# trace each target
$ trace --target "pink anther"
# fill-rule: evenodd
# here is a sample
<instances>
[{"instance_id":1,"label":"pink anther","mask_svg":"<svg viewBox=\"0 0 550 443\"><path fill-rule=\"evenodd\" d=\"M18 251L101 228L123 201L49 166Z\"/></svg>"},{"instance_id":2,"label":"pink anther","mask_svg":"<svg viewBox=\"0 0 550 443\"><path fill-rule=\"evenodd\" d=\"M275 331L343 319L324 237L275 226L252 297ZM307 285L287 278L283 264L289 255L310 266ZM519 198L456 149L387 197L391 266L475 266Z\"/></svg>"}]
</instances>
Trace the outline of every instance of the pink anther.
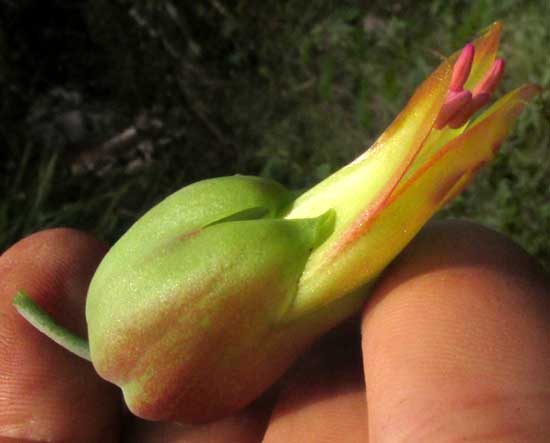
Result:
<instances>
[{"instance_id":1,"label":"pink anther","mask_svg":"<svg viewBox=\"0 0 550 443\"><path fill-rule=\"evenodd\" d=\"M477 95L474 95L470 102L468 103L455 114L448 122L449 127L453 129L459 128L463 126L473 114L483 107L491 99L491 94L483 92Z\"/></svg>"},{"instance_id":2,"label":"pink anther","mask_svg":"<svg viewBox=\"0 0 550 443\"><path fill-rule=\"evenodd\" d=\"M492 94L500 82L503 76L505 67L505 61L502 59L496 59L493 64L491 68L480 82L476 86L473 91L474 96L478 94L487 93Z\"/></svg>"},{"instance_id":3,"label":"pink anther","mask_svg":"<svg viewBox=\"0 0 550 443\"><path fill-rule=\"evenodd\" d=\"M472 95L470 91L465 91L457 92L449 91L448 95L442 108L434 124L437 129L441 129L446 126L449 121L458 111L469 103L472 99Z\"/></svg>"},{"instance_id":4,"label":"pink anther","mask_svg":"<svg viewBox=\"0 0 550 443\"><path fill-rule=\"evenodd\" d=\"M463 49L457 59L453 67L449 89L444 103L433 126L438 129L442 129L447 126L454 129L462 127L468 121L472 115L484 106L490 99L492 94L500 82L503 76L505 65L504 59L496 59L491 67L484 77L475 87L472 92L464 90L464 86L470 74L475 54L475 48L473 44L469 43Z\"/></svg>"},{"instance_id":5,"label":"pink anther","mask_svg":"<svg viewBox=\"0 0 550 443\"><path fill-rule=\"evenodd\" d=\"M474 57L475 49L474 44L468 43L462 50L453 67L452 75L450 85L449 87L450 91L458 92L463 90L464 85L466 82L470 73Z\"/></svg>"}]
</instances>

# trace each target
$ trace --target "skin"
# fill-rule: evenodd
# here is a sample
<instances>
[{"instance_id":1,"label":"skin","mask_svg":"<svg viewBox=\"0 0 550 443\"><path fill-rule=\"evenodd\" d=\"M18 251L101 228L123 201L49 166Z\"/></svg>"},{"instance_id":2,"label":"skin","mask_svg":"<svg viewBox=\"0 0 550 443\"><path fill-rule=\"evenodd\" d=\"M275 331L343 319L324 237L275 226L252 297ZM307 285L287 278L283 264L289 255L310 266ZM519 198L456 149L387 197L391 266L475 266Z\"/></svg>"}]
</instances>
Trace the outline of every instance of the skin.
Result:
<instances>
[{"instance_id":1,"label":"skin","mask_svg":"<svg viewBox=\"0 0 550 443\"><path fill-rule=\"evenodd\" d=\"M87 285L107 247L84 233L66 229L47 230L23 239L3 254L0 259L0 442L127 442L146 443L213 442L249 443L308 442L496 442L545 442L550 432L550 282L529 256L503 236L469 222L436 222L424 229L382 276L363 313L321 339L270 392L239 414L211 424L192 427L144 422L130 416L123 408L118 390L98 377L89 363L73 356L41 335L17 315L10 303L16 288L24 288L57 320L79 333L84 334L83 312Z\"/></svg>"}]
</instances>

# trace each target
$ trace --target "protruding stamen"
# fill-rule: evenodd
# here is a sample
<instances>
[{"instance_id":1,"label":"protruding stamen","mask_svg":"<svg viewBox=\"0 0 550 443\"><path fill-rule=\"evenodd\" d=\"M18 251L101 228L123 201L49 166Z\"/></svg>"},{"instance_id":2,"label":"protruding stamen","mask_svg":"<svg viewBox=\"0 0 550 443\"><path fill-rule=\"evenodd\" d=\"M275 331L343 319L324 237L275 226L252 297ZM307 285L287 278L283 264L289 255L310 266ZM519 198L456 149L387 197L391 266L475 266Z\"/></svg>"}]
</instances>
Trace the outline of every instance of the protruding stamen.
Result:
<instances>
[{"instance_id":1,"label":"protruding stamen","mask_svg":"<svg viewBox=\"0 0 550 443\"><path fill-rule=\"evenodd\" d=\"M437 129L441 129L447 125L447 124L460 109L464 107L470 102L472 98L472 94L468 91L455 92L451 91L448 94L444 104L434 124Z\"/></svg>"},{"instance_id":2,"label":"protruding stamen","mask_svg":"<svg viewBox=\"0 0 550 443\"><path fill-rule=\"evenodd\" d=\"M473 44L469 43L463 49L454 65L452 73L451 81L449 87L450 91L458 92L463 90L463 87L470 73L474 57L475 49Z\"/></svg>"},{"instance_id":3,"label":"protruding stamen","mask_svg":"<svg viewBox=\"0 0 550 443\"><path fill-rule=\"evenodd\" d=\"M471 93L464 90L464 86L470 74L475 53L475 48L473 44L469 43L463 49L457 59L453 67L449 90L446 99L434 124L434 128L441 129L448 125L452 129L461 128L472 115L484 106L490 99L492 94L500 82L503 76L506 62L502 59L496 59L491 67L484 77L475 87Z\"/></svg>"},{"instance_id":4,"label":"protruding stamen","mask_svg":"<svg viewBox=\"0 0 550 443\"><path fill-rule=\"evenodd\" d=\"M453 129L459 128L464 125L471 116L480 109L490 100L491 96L489 93L483 92L475 96L463 107L449 120L448 125Z\"/></svg>"},{"instance_id":5,"label":"protruding stamen","mask_svg":"<svg viewBox=\"0 0 550 443\"><path fill-rule=\"evenodd\" d=\"M479 94L484 93L492 94L500 82L504 73L505 65L505 61L502 59L496 59L493 64L491 68L484 77L473 90L473 95L475 96Z\"/></svg>"}]
</instances>

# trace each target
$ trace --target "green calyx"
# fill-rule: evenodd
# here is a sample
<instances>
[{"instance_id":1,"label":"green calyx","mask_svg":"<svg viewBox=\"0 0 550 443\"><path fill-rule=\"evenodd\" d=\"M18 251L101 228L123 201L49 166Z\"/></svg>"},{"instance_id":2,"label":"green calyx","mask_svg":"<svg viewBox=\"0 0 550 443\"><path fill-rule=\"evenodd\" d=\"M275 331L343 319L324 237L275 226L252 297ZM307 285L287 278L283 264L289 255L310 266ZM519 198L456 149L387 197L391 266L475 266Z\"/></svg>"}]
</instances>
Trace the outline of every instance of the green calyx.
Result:
<instances>
[{"instance_id":1,"label":"green calyx","mask_svg":"<svg viewBox=\"0 0 550 443\"><path fill-rule=\"evenodd\" d=\"M105 258L96 272L90 287L86 311L90 332L92 355L107 355L101 350L111 346L131 346L125 330L137 318L148 327L164 322L168 312L185 308L183 315L191 312L193 322L204 325L209 324L214 311L230 304L244 303L247 298L270 297L265 310L256 313L270 327L280 321L293 301L301 274L310 255L332 232L335 220L334 211L329 210L319 216L306 219L286 219L282 216L293 195L281 186L269 180L252 177L235 176L203 181L184 188L166 199L150 211L124 235ZM113 312L117 313L113 322Z\"/></svg>"},{"instance_id":2,"label":"green calyx","mask_svg":"<svg viewBox=\"0 0 550 443\"><path fill-rule=\"evenodd\" d=\"M265 285L271 298L268 311L262 313L264 322L271 327L279 322L292 304L302 272L311 253L328 238L334 229L335 213L331 209L316 217L301 219L287 219L283 218L295 195L277 183L267 179L245 176L233 176L206 180L187 186L164 200L142 217L114 246L101 263L90 286L86 310L92 348L115 343L127 336L123 330L137 318L146 324L143 312L150 312L149 319L153 324L157 318L153 313L163 312L161 305L174 310L186 302L186 293L201 293L200 308L197 312L205 312L199 323L205 325L210 324L209 315L217 306L228 303L230 297L257 297L254 293L246 290L247 282L254 282L255 288ZM21 291L12 301L21 314L47 336L68 350L86 359L91 360L88 342L60 326L29 297ZM218 281L211 287L212 276Z\"/></svg>"}]
</instances>

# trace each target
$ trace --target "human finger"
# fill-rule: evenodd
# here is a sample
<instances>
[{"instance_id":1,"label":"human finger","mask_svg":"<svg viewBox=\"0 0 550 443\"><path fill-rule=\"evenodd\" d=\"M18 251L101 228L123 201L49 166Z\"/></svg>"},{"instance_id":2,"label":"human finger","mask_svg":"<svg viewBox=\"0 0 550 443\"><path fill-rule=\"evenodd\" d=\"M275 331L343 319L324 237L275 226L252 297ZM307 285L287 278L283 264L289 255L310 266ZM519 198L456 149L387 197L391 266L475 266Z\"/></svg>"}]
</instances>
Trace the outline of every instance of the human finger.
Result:
<instances>
[{"instance_id":1,"label":"human finger","mask_svg":"<svg viewBox=\"0 0 550 443\"><path fill-rule=\"evenodd\" d=\"M454 441L544 442L550 434L550 292L547 279L529 256L501 235L471 223L454 221L434 224L423 231L385 273L367 307L363 320L363 357L368 409L369 437L375 442L413 441L417 442Z\"/></svg>"},{"instance_id":2,"label":"human finger","mask_svg":"<svg viewBox=\"0 0 550 443\"><path fill-rule=\"evenodd\" d=\"M276 405L264 438L264 443L301 443L305 442L328 443L366 443L366 407L363 374L361 362L359 332L359 323L353 320L324 337L297 365L289 374L286 380L286 386L283 390Z\"/></svg>"},{"instance_id":3,"label":"human finger","mask_svg":"<svg viewBox=\"0 0 550 443\"><path fill-rule=\"evenodd\" d=\"M102 442L107 443L118 441L119 395L117 389L99 378L90 363L71 354L40 333L13 309L12 300L17 290L24 289L38 304L61 324L82 336L86 335L84 307L87 288L94 271L107 249L104 244L81 232L68 229L53 229L34 234L22 240L3 253L0 259L0 377L0 441Z\"/></svg>"},{"instance_id":4,"label":"human finger","mask_svg":"<svg viewBox=\"0 0 550 443\"><path fill-rule=\"evenodd\" d=\"M266 394L242 411L221 420L206 424L192 425L173 423L150 422L134 417L129 417L125 424L123 443L158 443L162 442L179 443L258 443L262 441L273 404L274 397L271 392Z\"/></svg>"}]
</instances>

